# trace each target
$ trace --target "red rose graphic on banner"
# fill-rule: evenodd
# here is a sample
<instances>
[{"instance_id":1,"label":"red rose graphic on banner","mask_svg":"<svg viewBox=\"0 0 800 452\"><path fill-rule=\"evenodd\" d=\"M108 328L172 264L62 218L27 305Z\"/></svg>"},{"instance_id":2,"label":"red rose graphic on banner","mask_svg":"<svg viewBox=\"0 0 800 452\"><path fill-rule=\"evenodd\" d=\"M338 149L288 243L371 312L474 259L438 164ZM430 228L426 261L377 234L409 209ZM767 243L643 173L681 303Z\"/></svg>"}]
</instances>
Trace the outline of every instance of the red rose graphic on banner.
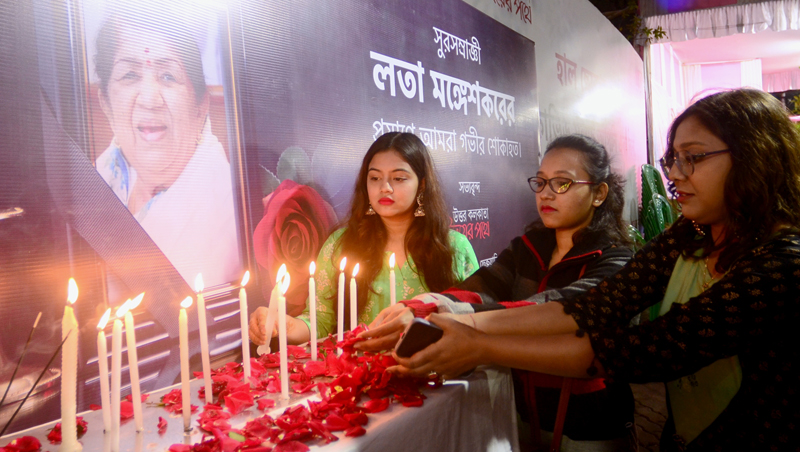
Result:
<instances>
[{"instance_id":1,"label":"red rose graphic on banner","mask_svg":"<svg viewBox=\"0 0 800 452\"><path fill-rule=\"evenodd\" d=\"M336 215L332 207L311 187L286 179L270 194L263 199L264 215L254 231L254 245L256 261L267 272L262 272L263 278L262 284L267 298L275 283L275 279L279 266L285 263L291 278L291 285L286 295L287 305L287 314L294 316L300 315L305 307L308 291L307 279L309 263L316 258L320 249L336 222Z\"/></svg>"}]
</instances>

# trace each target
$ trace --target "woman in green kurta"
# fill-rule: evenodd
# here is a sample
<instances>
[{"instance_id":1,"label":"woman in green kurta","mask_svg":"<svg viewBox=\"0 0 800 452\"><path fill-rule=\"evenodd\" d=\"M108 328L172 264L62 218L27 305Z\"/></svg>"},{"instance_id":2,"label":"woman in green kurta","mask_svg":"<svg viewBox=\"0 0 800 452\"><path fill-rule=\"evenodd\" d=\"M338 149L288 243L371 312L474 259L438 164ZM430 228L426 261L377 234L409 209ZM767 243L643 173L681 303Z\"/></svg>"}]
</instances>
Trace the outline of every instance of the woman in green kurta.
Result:
<instances>
[{"instance_id":1,"label":"woman in green kurta","mask_svg":"<svg viewBox=\"0 0 800 452\"><path fill-rule=\"evenodd\" d=\"M336 248L339 241L346 229L342 228L332 233L322 247L317 260L319 264L316 279L317 294L319 302L317 306L317 326L318 336L323 337L336 330L337 316L335 300L337 292L338 264L342 257ZM369 324L379 312L390 305L390 290L388 262L391 252L384 251L384 264L375 278L366 305L359 314L358 323ZM478 262L469 241L463 234L450 230L449 235L450 245L454 252L453 271L457 280L462 281L472 274L478 267ZM417 295L428 292L424 280L420 276L411 256L401 267L395 267L396 279L396 300L408 300ZM299 318L310 325L308 306Z\"/></svg>"},{"instance_id":2,"label":"woman in green kurta","mask_svg":"<svg viewBox=\"0 0 800 452\"><path fill-rule=\"evenodd\" d=\"M360 269L357 276L358 323L370 323L381 310L389 306L389 279L388 258L394 252L398 300L409 299L418 294L446 289L460 282L478 268L477 259L466 237L449 229L449 218L432 160L423 142L415 134L392 132L380 136L367 151L356 182L348 220L345 226L332 234L323 246L317 261L317 316L318 336L325 336L336 329L338 277L340 258L347 257L346 273L348 281L345 285L349 292L349 277L357 263ZM287 318L287 338L289 343L299 344L310 340L310 325L307 307L305 313L299 318ZM265 332L266 308L260 307L250 317L250 339L259 346L266 341ZM345 311L349 310L349 294L347 293ZM273 327L273 337L278 330Z\"/></svg>"}]
</instances>

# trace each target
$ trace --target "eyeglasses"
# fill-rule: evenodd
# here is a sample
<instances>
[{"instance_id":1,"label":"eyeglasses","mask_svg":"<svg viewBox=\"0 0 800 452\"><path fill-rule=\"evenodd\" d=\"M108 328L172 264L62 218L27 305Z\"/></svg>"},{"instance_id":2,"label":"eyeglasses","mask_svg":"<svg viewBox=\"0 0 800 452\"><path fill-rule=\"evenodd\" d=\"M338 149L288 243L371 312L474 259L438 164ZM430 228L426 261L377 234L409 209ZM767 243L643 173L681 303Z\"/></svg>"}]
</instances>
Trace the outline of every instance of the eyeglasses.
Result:
<instances>
[{"instance_id":1,"label":"eyeglasses","mask_svg":"<svg viewBox=\"0 0 800 452\"><path fill-rule=\"evenodd\" d=\"M566 193L573 184L578 184L595 185L596 183L589 181L572 180L572 179L557 177L548 180L540 177L530 177L528 182L532 190L536 193L541 193L547 184L553 192L557 194L561 194Z\"/></svg>"},{"instance_id":2,"label":"eyeglasses","mask_svg":"<svg viewBox=\"0 0 800 452\"><path fill-rule=\"evenodd\" d=\"M665 156L660 159L660 164L664 173L664 175L668 177L669 173L673 166L673 165L677 163L678 169L686 176L691 176L694 172L696 163L707 157L730 152L729 148L724 150L695 154L686 153L680 154L679 153L677 159L675 156L675 152L673 151L668 152Z\"/></svg>"}]
</instances>

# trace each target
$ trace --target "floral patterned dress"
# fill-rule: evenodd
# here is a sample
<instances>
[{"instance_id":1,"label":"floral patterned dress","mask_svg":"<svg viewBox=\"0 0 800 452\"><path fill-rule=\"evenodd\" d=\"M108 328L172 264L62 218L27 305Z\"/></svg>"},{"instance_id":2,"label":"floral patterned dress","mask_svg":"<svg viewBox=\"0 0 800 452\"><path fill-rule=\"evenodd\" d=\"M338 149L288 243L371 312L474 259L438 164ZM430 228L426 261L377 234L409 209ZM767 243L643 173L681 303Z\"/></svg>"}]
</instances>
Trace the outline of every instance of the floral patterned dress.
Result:
<instances>
[{"instance_id":1,"label":"floral patterned dress","mask_svg":"<svg viewBox=\"0 0 800 452\"><path fill-rule=\"evenodd\" d=\"M800 348L796 330L800 316L800 234L795 230L785 230L740 257L718 282L682 303L675 303L655 321L636 326L629 325L630 319L639 312L663 300L680 255L681 244L696 238L690 221L682 220L649 243L620 271L583 295L563 302L564 309L589 336L597 359L611 378L637 383L657 381L669 382L693 375L719 361L737 356L741 369L741 385L728 404L694 440L675 434L676 419L671 419L662 438L662 450L796 450L800 440ZM587 371L590 376L598 371L593 364Z\"/></svg>"}]
</instances>

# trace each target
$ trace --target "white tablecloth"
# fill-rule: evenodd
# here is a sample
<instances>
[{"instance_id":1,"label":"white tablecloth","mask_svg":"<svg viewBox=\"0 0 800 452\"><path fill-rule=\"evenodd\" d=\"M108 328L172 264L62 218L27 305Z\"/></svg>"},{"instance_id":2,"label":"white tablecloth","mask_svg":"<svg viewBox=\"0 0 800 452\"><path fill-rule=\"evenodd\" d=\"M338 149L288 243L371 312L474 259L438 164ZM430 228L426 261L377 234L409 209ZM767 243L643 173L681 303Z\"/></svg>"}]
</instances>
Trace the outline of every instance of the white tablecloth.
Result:
<instances>
[{"instance_id":1,"label":"white tablecloth","mask_svg":"<svg viewBox=\"0 0 800 452\"><path fill-rule=\"evenodd\" d=\"M380 413L370 414L365 436L347 439L342 432L333 432L341 439L324 446L309 444L313 451L333 452L354 451L481 451L503 452L519 450L511 375L507 369L481 367L463 380L448 380L441 388L423 391L427 398L421 407L406 408L398 404L391 404L389 409ZM172 443L199 443L203 434L196 426L189 435L183 433L181 415L171 416L161 407L145 406L143 411L145 432L136 434L133 419L126 421L121 428L120 452L164 452ZM88 423L88 431L81 439L85 452L110 452L110 436L103 433L101 412L88 412L81 414ZM36 436L42 443L44 450L56 451L58 446L50 445L45 436L55 422L14 433L0 439L0 447L15 438L26 435ZM242 427L247 421L263 414L253 407L229 419L234 428ZM303 403L307 396L293 395L289 402L280 404L268 414L278 417L288 404ZM197 392L203 382L195 379L192 383L192 403L202 408L203 402L197 398ZM158 434L157 425L159 415L168 421L167 432ZM152 394L148 402L156 402L172 387ZM196 413L192 421L196 425Z\"/></svg>"}]
</instances>

